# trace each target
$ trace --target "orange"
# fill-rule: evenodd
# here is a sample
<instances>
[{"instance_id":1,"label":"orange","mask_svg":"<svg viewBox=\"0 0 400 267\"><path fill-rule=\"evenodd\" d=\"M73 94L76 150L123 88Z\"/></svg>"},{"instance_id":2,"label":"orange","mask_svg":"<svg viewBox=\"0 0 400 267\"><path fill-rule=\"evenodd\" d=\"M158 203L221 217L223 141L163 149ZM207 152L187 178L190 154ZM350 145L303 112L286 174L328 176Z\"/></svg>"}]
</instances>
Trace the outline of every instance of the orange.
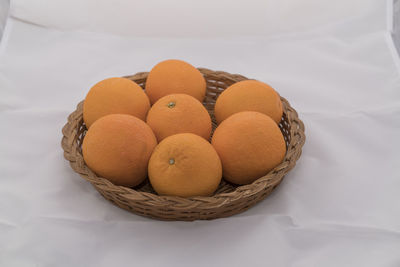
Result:
<instances>
[{"instance_id":1,"label":"orange","mask_svg":"<svg viewBox=\"0 0 400 267\"><path fill-rule=\"evenodd\" d=\"M127 114L135 116L144 121L146 117L147 113L150 108L150 103L147 96L139 85L129 79L123 78L108 78L94 85L88 93L85 99L83 109L83 116L87 129L99 118L109 114Z\"/></svg>"},{"instance_id":2,"label":"orange","mask_svg":"<svg viewBox=\"0 0 400 267\"><path fill-rule=\"evenodd\" d=\"M233 183L242 185L251 183L257 179L265 175L283 161L286 151L286 147L284 138L278 126L270 117L258 112L246 111L248 112L240 112L233 115L224 120L216 129L212 138L212 144L216 150L222 162L224 178Z\"/></svg>"},{"instance_id":3,"label":"orange","mask_svg":"<svg viewBox=\"0 0 400 267\"><path fill-rule=\"evenodd\" d=\"M124 114L111 114L101 118L92 124L83 140L82 149L84 159L88 167L100 176L104 177L117 185L132 187L141 183L147 177L147 171L148 161L154 148L157 144L155 136L149 126L141 120L133 116Z\"/></svg>"},{"instance_id":4,"label":"orange","mask_svg":"<svg viewBox=\"0 0 400 267\"><path fill-rule=\"evenodd\" d=\"M148 171L150 182L153 187L158 194L184 197L199 196L210 196L217 188L221 180L222 174L222 169L220 159L211 144L204 139L196 135L189 133L184 133L173 135L166 138L156 147L150 159L148 167Z\"/></svg>"},{"instance_id":5,"label":"orange","mask_svg":"<svg viewBox=\"0 0 400 267\"><path fill-rule=\"evenodd\" d=\"M191 96L183 94L172 94L163 97L156 102L151 108L147 116L147 124L151 127L159 142L168 136L180 133L191 133L196 134L208 140L210 136L212 127L211 119L206 109L198 100Z\"/></svg>"},{"instance_id":6,"label":"orange","mask_svg":"<svg viewBox=\"0 0 400 267\"><path fill-rule=\"evenodd\" d=\"M163 61L154 66L148 75L145 88L148 96L152 104L162 97L170 94L181 93L190 95L201 101L204 99L206 90L206 83L204 78L200 71L188 63L180 60L171 60L173 59Z\"/></svg>"},{"instance_id":7,"label":"orange","mask_svg":"<svg viewBox=\"0 0 400 267\"><path fill-rule=\"evenodd\" d=\"M271 87L269 85L259 81L253 80L244 80L246 81L241 81L234 84L225 89L217 99L215 106L215 116L218 123L220 123L233 114L243 111L255 111L260 112L269 116L277 123L280 122L283 112L282 105L279 94Z\"/></svg>"}]
</instances>

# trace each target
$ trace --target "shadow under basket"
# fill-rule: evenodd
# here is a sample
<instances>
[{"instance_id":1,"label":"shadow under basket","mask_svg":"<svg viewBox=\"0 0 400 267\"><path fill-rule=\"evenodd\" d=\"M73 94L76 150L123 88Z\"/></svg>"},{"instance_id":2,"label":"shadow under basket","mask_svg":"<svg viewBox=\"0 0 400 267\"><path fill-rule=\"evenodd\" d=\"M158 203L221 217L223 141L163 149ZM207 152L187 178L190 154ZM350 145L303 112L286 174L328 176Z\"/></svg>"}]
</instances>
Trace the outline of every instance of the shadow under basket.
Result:
<instances>
[{"instance_id":1,"label":"shadow under basket","mask_svg":"<svg viewBox=\"0 0 400 267\"><path fill-rule=\"evenodd\" d=\"M266 175L247 185L237 186L223 180L212 197L193 197L187 198L157 195L147 179L137 187L131 188L115 185L103 178L98 176L88 168L83 159L81 147L87 129L83 121L82 109L83 101L79 103L76 110L69 115L67 124L63 128L62 148L64 149L64 156L70 163L72 169L89 182L107 199L116 205L124 209L140 215L163 220L181 220L185 221L214 219L233 215L245 211L269 195L279 184L283 178L295 165L301 154L303 145L305 141L304 126L297 113L290 105L286 99L281 97L284 113L279 126L286 142L287 150L284 161ZM214 71L203 68L199 68L207 82L207 92L203 103L211 115L213 123L213 130L217 127L213 112L215 101L221 92L234 83L248 79L242 75L232 74L220 71ZM143 72L130 76L125 76L144 88L148 72Z\"/></svg>"}]
</instances>

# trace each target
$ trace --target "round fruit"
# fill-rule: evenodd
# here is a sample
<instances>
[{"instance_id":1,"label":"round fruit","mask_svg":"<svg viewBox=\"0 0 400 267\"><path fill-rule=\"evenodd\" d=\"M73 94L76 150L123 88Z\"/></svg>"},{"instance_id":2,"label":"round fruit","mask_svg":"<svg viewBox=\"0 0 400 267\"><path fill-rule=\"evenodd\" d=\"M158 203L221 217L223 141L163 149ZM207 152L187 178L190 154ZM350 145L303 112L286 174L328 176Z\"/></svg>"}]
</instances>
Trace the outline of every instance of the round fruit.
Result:
<instances>
[{"instance_id":1,"label":"round fruit","mask_svg":"<svg viewBox=\"0 0 400 267\"><path fill-rule=\"evenodd\" d=\"M146 82L146 92L152 104L162 97L170 94L179 93L191 95L200 101L204 100L206 89L206 82L200 71L188 63L180 60L167 60L161 62L154 66L148 75Z\"/></svg>"},{"instance_id":2,"label":"round fruit","mask_svg":"<svg viewBox=\"0 0 400 267\"><path fill-rule=\"evenodd\" d=\"M286 145L282 134L278 126L270 117L258 112L247 111L237 113L224 120L216 129L212 138L212 144L216 150L222 162L224 179L236 184L248 184L265 175L280 163L284 158L286 151Z\"/></svg>"},{"instance_id":3,"label":"round fruit","mask_svg":"<svg viewBox=\"0 0 400 267\"><path fill-rule=\"evenodd\" d=\"M109 180L117 185L132 187L141 183L147 177L147 171L148 161L154 148L157 145L156 138L150 128L146 123L139 119L130 115L120 114L111 114L98 119L90 128L87 132L82 145L82 150L84 159L89 168L99 175Z\"/></svg>"},{"instance_id":4,"label":"round fruit","mask_svg":"<svg viewBox=\"0 0 400 267\"><path fill-rule=\"evenodd\" d=\"M147 116L147 124L151 127L159 142L168 136L180 133L191 133L196 134L208 140L210 136L212 127L211 119L206 109L198 100L191 96L183 94L171 94L163 97L156 102L151 108Z\"/></svg>"},{"instance_id":5,"label":"round fruit","mask_svg":"<svg viewBox=\"0 0 400 267\"><path fill-rule=\"evenodd\" d=\"M129 79L116 77L118 78L109 78L99 82L92 87L86 96L83 107L83 118L88 129L98 118L111 114L127 114L132 115L144 121L146 117L147 113L150 108L150 103L147 96L139 85Z\"/></svg>"},{"instance_id":6,"label":"round fruit","mask_svg":"<svg viewBox=\"0 0 400 267\"><path fill-rule=\"evenodd\" d=\"M148 169L150 183L158 194L184 197L199 196L210 196L217 188L221 180L222 174L222 169L220 159L211 144L204 139L189 132L170 136L163 140L155 149L150 159Z\"/></svg>"},{"instance_id":7,"label":"round fruit","mask_svg":"<svg viewBox=\"0 0 400 267\"><path fill-rule=\"evenodd\" d=\"M243 111L255 111L260 112L269 116L277 123L280 122L283 112L282 105L279 94L270 86L262 82L254 80L244 80L246 81L241 81L234 84L225 89L217 99L215 106L215 116L218 123L220 123L233 114Z\"/></svg>"}]
</instances>

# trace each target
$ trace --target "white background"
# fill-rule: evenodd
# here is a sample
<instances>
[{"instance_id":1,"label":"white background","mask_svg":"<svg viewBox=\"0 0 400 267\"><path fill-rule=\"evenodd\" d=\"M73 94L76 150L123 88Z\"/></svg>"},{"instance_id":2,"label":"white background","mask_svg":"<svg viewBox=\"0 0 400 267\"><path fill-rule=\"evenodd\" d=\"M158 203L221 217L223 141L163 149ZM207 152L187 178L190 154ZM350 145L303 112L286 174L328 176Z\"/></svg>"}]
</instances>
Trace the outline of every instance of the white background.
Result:
<instances>
[{"instance_id":1,"label":"white background","mask_svg":"<svg viewBox=\"0 0 400 267\"><path fill-rule=\"evenodd\" d=\"M391 37L391 1L374 0L196 1L94 1L15 0L11 4L11 12L0 47L0 266L291 266L400 266L400 159L398 155L400 128L400 87L399 62ZM248 211L229 218L210 221L182 222L165 222L152 220L131 214L114 206L100 196L90 184L74 173L63 156L60 145L62 128L68 116L94 83L108 77L125 75L148 70L159 61L168 58L179 58L198 66L240 74L269 83L297 109L306 126L307 141L297 165L269 197Z\"/></svg>"},{"instance_id":2,"label":"white background","mask_svg":"<svg viewBox=\"0 0 400 267\"><path fill-rule=\"evenodd\" d=\"M9 0L0 0L0 41L2 36L2 35L5 25L8 16L9 8Z\"/></svg>"}]
</instances>

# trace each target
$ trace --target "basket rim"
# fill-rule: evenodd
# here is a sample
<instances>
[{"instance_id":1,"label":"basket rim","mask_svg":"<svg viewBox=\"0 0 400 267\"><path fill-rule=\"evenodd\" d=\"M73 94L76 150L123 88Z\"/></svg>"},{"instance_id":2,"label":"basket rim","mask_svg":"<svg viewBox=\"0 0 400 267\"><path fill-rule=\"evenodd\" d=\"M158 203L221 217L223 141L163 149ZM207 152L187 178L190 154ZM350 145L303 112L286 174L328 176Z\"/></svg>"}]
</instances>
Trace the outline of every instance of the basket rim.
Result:
<instances>
[{"instance_id":1,"label":"basket rim","mask_svg":"<svg viewBox=\"0 0 400 267\"><path fill-rule=\"evenodd\" d=\"M215 200L219 200L220 206L225 206L244 197L250 197L257 194L268 186L275 186L279 184L283 178L283 176L293 168L298 158L300 157L302 148L305 142L305 130L304 123L300 120L296 111L285 98L281 96L284 111L291 126L290 133L291 139L287 148L284 160L277 166L267 174L259 178L250 184L244 185L238 185L232 192L224 192L209 196L182 197L174 196L163 196L149 192L140 191L128 187L115 185L106 179L97 175L84 163L83 158L76 149L76 140L77 136L76 121L82 119L82 112L83 100L78 103L76 110L69 115L67 122L62 129L63 136L61 144L64 151L64 156L70 163L75 172L79 173L81 177L92 183L96 188L101 187L102 189L107 188L107 190L121 194L125 197L129 198L129 194L133 194L135 198L143 197L154 201L182 203L185 203L183 209L187 209L189 204L202 203L206 204L211 202L215 204ZM215 71L205 68L198 68L203 75L215 75L236 82L249 79L244 76L239 74L232 74L222 71ZM138 83L143 82L147 78L148 72L139 72L133 75L124 76L122 77L134 80ZM82 157L81 161L83 165L76 166L78 156ZM275 175L276 173L284 171L282 175ZM288 156L292 156L288 162L287 160ZM206 209L206 206L201 207Z\"/></svg>"}]
</instances>

